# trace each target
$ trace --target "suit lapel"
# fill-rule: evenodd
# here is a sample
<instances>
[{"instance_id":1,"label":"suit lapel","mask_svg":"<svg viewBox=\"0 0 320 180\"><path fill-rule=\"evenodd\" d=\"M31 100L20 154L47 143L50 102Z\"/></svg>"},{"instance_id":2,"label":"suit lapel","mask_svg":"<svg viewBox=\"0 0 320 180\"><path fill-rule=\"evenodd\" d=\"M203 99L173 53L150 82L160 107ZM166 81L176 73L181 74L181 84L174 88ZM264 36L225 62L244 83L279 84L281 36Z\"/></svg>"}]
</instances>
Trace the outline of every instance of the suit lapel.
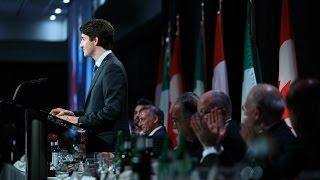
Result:
<instances>
[{"instance_id":1,"label":"suit lapel","mask_svg":"<svg viewBox=\"0 0 320 180\"><path fill-rule=\"evenodd\" d=\"M110 61L108 60L112 58L110 58L112 53L111 53L105 57L100 66L95 74L95 75L91 82L88 94L85 101L85 107L86 107L89 100L89 99L92 89L96 83L98 78L99 78L100 75L104 66L106 65L107 61Z\"/></svg>"}]
</instances>

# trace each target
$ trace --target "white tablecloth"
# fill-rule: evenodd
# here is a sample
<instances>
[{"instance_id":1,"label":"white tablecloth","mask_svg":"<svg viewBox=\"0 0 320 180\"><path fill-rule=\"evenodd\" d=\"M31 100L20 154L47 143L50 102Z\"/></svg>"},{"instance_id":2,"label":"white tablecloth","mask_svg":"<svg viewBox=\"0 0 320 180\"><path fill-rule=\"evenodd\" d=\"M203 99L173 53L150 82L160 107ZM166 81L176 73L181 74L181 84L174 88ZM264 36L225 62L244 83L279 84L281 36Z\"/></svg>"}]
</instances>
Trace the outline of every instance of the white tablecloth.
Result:
<instances>
[{"instance_id":1,"label":"white tablecloth","mask_svg":"<svg viewBox=\"0 0 320 180\"><path fill-rule=\"evenodd\" d=\"M0 174L0 180L26 180L26 176L25 173L19 170L10 164L5 163L3 166L3 167Z\"/></svg>"}]
</instances>

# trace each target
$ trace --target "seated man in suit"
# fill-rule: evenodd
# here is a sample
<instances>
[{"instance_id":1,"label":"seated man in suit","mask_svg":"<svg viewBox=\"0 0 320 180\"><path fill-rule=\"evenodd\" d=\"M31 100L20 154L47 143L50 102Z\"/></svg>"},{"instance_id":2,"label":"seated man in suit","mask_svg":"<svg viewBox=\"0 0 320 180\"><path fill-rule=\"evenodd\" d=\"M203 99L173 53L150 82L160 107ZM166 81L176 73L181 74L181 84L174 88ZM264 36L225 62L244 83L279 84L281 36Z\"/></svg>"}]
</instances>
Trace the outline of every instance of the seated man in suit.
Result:
<instances>
[{"instance_id":1,"label":"seated man in suit","mask_svg":"<svg viewBox=\"0 0 320 180\"><path fill-rule=\"evenodd\" d=\"M302 79L296 81L292 83L287 94L287 104L291 121L294 129L297 135L296 141L297 143L291 146L290 151L286 153L286 157L289 161L285 166L285 170L290 179L320 179L320 153L320 145L319 141L320 137L319 131L320 127L320 81L315 79Z\"/></svg>"},{"instance_id":2,"label":"seated man in suit","mask_svg":"<svg viewBox=\"0 0 320 180\"><path fill-rule=\"evenodd\" d=\"M156 106L150 105L146 105L140 110L139 117L140 118L139 125L141 128L144 134L150 137L152 137L153 143L153 151L155 158L159 157L160 154L162 149L162 146L167 135L167 131L163 125L163 119L164 115L162 111L158 108Z\"/></svg>"},{"instance_id":3,"label":"seated man in suit","mask_svg":"<svg viewBox=\"0 0 320 180\"><path fill-rule=\"evenodd\" d=\"M225 166L231 166L240 161L243 157L245 153L245 144L242 139L240 135L240 130L239 126L237 122L231 118L232 110L231 101L228 95L227 95L221 91L208 91L201 96L197 107L198 112L194 117L191 122L191 126L196 134L204 149L202 155L201 164L204 166L210 166L218 164Z\"/></svg>"},{"instance_id":4,"label":"seated man in suit","mask_svg":"<svg viewBox=\"0 0 320 180\"><path fill-rule=\"evenodd\" d=\"M178 141L178 148L181 144L186 146L186 150L195 162L199 162L202 154L202 147L199 141L196 137L194 132L190 125L190 121L193 114L194 115L197 111L197 104L199 100L199 98L195 93L191 92L186 92L180 96L174 104L172 110L172 118L174 122L174 124L178 131L180 138L185 135L185 139L184 142L182 142ZM183 144L180 143L185 143Z\"/></svg>"},{"instance_id":5,"label":"seated man in suit","mask_svg":"<svg viewBox=\"0 0 320 180\"><path fill-rule=\"evenodd\" d=\"M248 95L245 103L242 109L244 112L245 117L241 129L241 135L248 146L248 150L245 158L244 163L250 166L259 167L260 176L267 179L272 179L282 177L279 165L284 164L282 157L289 151L287 149L290 143L294 141L295 138L293 134L282 118L282 115L284 110L285 104L278 89L272 85L264 84L259 84L252 88Z\"/></svg>"},{"instance_id":6,"label":"seated man in suit","mask_svg":"<svg viewBox=\"0 0 320 180\"><path fill-rule=\"evenodd\" d=\"M152 102L150 100L142 98L138 99L135 107L133 116L133 120L129 125L131 134L136 135L140 135L142 134L142 130L140 126L139 125L139 116L140 110L144 107L142 106L148 105L152 105Z\"/></svg>"}]
</instances>

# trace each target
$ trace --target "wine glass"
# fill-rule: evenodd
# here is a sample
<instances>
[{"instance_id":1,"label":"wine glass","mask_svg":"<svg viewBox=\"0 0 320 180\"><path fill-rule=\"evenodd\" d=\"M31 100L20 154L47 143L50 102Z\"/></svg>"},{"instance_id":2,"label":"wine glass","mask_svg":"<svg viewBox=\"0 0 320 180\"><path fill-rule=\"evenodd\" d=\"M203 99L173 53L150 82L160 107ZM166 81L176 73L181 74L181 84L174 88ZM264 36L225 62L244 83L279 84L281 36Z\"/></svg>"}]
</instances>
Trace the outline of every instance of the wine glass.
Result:
<instances>
[{"instance_id":1,"label":"wine glass","mask_svg":"<svg viewBox=\"0 0 320 180\"><path fill-rule=\"evenodd\" d=\"M55 176L60 179L63 180L63 179L68 177L69 175L68 168L66 164L62 164L58 165L56 170L55 172Z\"/></svg>"},{"instance_id":2,"label":"wine glass","mask_svg":"<svg viewBox=\"0 0 320 180\"><path fill-rule=\"evenodd\" d=\"M60 179L63 179L68 177L69 176L68 165L66 162L68 154L68 151L66 150L61 150L58 154L58 163L56 167L55 176Z\"/></svg>"},{"instance_id":3,"label":"wine glass","mask_svg":"<svg viewBox=\"0 0 320 180\"><path fill-rule=\"evenodd\" d=\"M98 159L94 158L86 158L84 166L84 176L95 177L99 176L98 175L98 171L99 165Z\"/></svg>"}]
</instances>

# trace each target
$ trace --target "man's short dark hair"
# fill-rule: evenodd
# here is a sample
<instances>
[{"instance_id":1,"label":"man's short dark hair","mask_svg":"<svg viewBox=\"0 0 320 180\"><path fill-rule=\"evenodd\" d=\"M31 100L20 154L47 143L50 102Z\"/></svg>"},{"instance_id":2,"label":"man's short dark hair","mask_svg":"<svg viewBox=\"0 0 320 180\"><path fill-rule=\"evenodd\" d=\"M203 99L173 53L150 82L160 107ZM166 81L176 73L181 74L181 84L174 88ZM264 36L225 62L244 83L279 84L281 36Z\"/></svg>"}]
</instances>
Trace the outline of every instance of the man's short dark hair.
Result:
<instances>
[{"instance_id":1,"label":"man's short dark hair","mask_svg":"<svg viewBox=\"0 0 320 180\"><path fill-rule=\"evenodd\" d=\"M149 110L150 114L155 118L158 118L158 121L162 126L164 122L164 115L163 111L159 108L153 105L146 105L144 106L143 106L141 110L140 111L140 112L144 110Z\"/></svg>"},{"instance_id":2,"label":"man's short dark hair","mask_svg":"<svg viewBox=\"0 0 320 180\"><path fill-rule=\"evenodd\" d=\"M80 31L81 33L86 35L89 36L91 42L94 38L98 37L98 46L100 46L107 50L108 50L112 49L114 42L114 29L111 23L106 20L102 19L94 19L84 24L80 27Z\"/></svg>"},{"instance_id":3,"label":"man's short dark hair","mask_svg":"<svg viewBox=\"0 0 320 180\"><path fill-rule=\"evenodd\" d=\"M187 92L178 97L178 98L175 103L175 104L180 105L182 112L184 120L185 119L189 119L189 117L190 117L197 112L197 104L199 100L199 98L195 93L191 92Z\"/></svg>"},{"instance_id":4,"label":"man's short dark hair","mask_svg":"<svg viewBox=\"0 0 320 180\"><path fill-rule=\"evenodd\" d=\"M319 138L320 118L320 81L315 79L302 79L296 81L292 83L287 94L287 102L288 108L292 113L292 117L290 117L293 122L295 130L297 131L298 136L301 135L305 137L313 137Z\"/></svg>"}]
</instances>

